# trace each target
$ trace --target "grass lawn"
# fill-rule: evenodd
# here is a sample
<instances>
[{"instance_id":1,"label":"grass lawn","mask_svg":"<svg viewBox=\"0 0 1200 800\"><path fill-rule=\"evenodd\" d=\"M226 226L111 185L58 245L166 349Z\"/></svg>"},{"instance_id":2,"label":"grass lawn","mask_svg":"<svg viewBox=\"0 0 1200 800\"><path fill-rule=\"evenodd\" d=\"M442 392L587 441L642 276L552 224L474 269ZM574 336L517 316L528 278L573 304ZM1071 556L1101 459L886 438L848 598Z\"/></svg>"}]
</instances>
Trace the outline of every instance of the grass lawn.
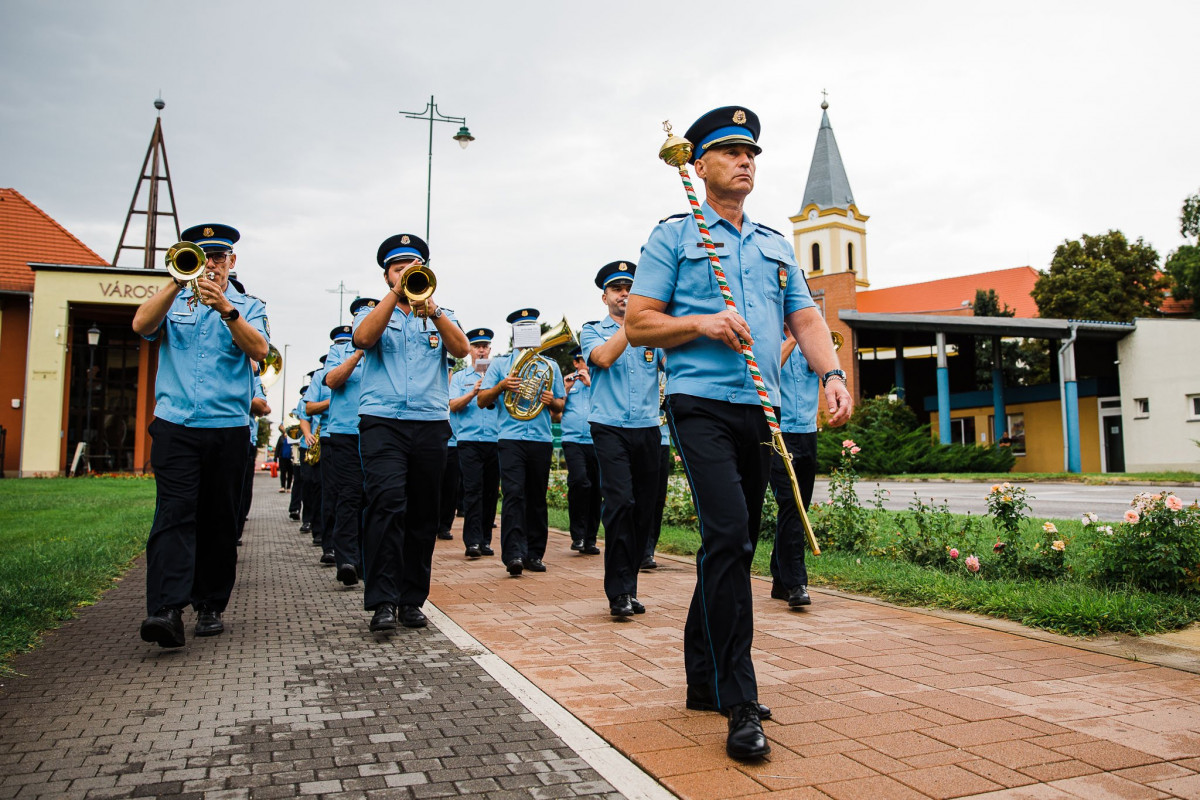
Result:
<instances>
[{"instance_id":1,"label":"grass lawn","mask_svg":"<svg viewBox=\"0 0 1200 800\"><path fill-rule=\"evenodd\" d=\"M959 473L903 474L880 476L863 476L862 481L879 480L910 481L964 481L997 483L1006 481L1018 483L1055 482L1080 483L1090 485L1109 485L1127 483L1140 483L1170 485L1175 484L1188 484L1200 482L1200 473L1172 471L1168 472L1125 473Z\"/></svg>"},{"instance_id":2,"label":"grass lawn","mask_svg":"<svg viewBox=\"0 0 1200 800\"><path fill-rule=\"evenodd\" d=\"M114 478L0 480L0 550L5 554L0 563L0 674L13 655L36 646L41 633L73 617L77 608L94 603L126 570L143 549L154 513L155 487L153 480Z\"/></svg>"},{"instance_id":3,"label":"grass lawn","mask_svg":"<svg viewBox=\"0 0 1200 800\"><path fill-rule=\"evenodd\" d=\"M1178 629L1200 620L1200 597L1156 593L1127 589L1101 588L1079 581L983 580L882 557L850 554L828 550L818 557L808 556L806 563L811 584L869 595L901 605L960 610L1013 620L1025 625L1070 635L1091 636L1105 633L1152 634ZM690 529L663 525L658 551L687 556L694 555L699 547L699 534ZM768 575L772 541L760 541L751 570L758 575ZM569 516L565 510L549 508L550 526L567 530ZM1078 520L1054 520L1060 529L1081 535Z\"/></svg>"}]
</instances>

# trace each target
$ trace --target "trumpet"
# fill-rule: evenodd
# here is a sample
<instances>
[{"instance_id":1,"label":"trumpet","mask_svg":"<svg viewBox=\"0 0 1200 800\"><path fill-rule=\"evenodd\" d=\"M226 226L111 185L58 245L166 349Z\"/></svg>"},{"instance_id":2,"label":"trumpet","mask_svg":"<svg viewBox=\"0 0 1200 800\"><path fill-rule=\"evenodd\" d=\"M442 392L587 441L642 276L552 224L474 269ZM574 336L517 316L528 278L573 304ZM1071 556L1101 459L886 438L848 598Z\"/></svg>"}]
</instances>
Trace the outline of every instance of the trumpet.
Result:
<instances>
[{"instance_id":1,"label":"trumpet","mask_svg":"<svg viewBox=\"0 0 1200 800\"><path fill-rule=\"evenodd\" d=\"M164 259L168 273L176 280L187 283L191 289L194 297L198 300L200 296L197 281L203 270L207 257L203 250L193 242L181 241L172 246L166 251ZM210 280L214 277L212 272L207 275Z\"/></svg>"},{"instance_id":2,"label":"trumpet","mask_svg":"<svg viewBox=\"0 0 1200 800\"><path fill-rule=\"evenodd\" d=\"M510 415L519 420L526 421L534 419L542 412L544 405L540 398L542 392L552 390L554 368L552 362L541 354L555 347L575 340L565 316L560 322L542 335L541 343L538 347L524 350L512 365L509 375L520 378L520 386L515 390L507 390L504 395L504 404Z\"/></svg>"},{"instance_id":3,"label":"trumpet","mask_svg":"<svg viewBox=\"0 0 1200 800\"><path fill-rule=\"evenodd\" d=\"M269 350L267 355L263 360L260 366L260 379L264 390L270 387L280 376L282 372L282 356L278 349L273 345L269 345Z\"/></svg>"},{"instance_id":4,"label":"trumpet","mask_svg":"<svg viewBox=\"0 0 1200 800\"><path fill-rule=\"evenodd\" d=\"M400 282L400 289L408 299L411 307L415 310L419 305L424 311L425 303L433 294L437 285L435 274L425 265L419 264L407 270ZM422 328L427 329L427 318L423 318Z\"/></svg>"}]
</instances>

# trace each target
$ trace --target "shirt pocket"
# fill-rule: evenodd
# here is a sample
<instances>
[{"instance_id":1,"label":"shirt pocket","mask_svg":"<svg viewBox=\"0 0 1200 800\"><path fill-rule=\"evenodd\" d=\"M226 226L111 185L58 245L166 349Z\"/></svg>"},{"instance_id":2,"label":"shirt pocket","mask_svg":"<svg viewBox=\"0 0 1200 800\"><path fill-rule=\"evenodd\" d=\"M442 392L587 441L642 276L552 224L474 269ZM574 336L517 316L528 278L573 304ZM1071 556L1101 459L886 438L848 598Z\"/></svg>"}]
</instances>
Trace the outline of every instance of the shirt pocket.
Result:
<instances>
[{"instance_id":1,"label":"shirt pocket","mask_svg":"<svg viewBox=\"0 0 1200 800\"><path fill-rule=\"evenodd\" d=\"M787 284L796 274L798 268L795 258L790 249L783 244L772 239L755 242L764 262L762 266L761 283L763 293L769 302L782 304Z\"/></svg>"},{"instance_id":2,"label":"shirt pocket","mask_svg":"<svg viewBox=\"0 0 1200 800\"><path fill-rule=\"evenodd\" d=\"M710 264L707 249L703 247L696 247L694 243L690 243L684 253L684 257L680 266L677 292L689 298L710 299L720 297L720 289Z\"/></svg>"},{"instance_id":3,"label":"shirt pocket","mask_svg":"<svg viewBox=\"0 0 1200 800\"><path fill-rule=\"evenodd\" d=\"M197 337L199 329L197 313L187 314L178 314L171 312L168 317L167 338L172 348L182 350L188 350L192 348Z\"/></svg>"},{"instance_id":4,"label":"shirt pocket","mask_svg":"<svg viewBox=\"0 0 1200 800\"><path fill-rule=\"evenodd\" d=\"M384 352L392 353L404 350L404 345L405 331L402 323L392 318L388 323L381 337L380 343Z\"/></svg>"}]
</instances>

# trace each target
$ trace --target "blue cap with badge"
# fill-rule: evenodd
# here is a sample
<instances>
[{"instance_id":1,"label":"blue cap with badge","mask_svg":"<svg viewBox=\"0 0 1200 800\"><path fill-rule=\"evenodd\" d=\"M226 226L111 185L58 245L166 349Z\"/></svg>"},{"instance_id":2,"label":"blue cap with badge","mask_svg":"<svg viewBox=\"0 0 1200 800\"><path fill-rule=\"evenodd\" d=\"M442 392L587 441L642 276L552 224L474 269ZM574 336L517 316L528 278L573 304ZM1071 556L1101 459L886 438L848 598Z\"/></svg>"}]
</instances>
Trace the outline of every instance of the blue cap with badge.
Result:
<instances>
[{"instance_id":1,"label":"blue cap with badge","mask_svg":"<svg viewBox=\"0 0 1200 800\"><path fill-rule=\"evenodd\" d=\"M467 334L469 344L490 343L494 337L494 333L491 329L485 328L479 328L468 331Z\"/></svg>"},{"instance_id":2,"label":"blue cap with badge","mask_svg":"<svg viewBox=\"0 0 1200 800\"><path fill-rule=\"evenodd\" d=\"M539 316L539 310L532 308L520 309L509 314L506 318L506 322L511 324L521 322L525 322L536 321Z\"/></svg>"},{"instance_id":3,"label":"blue cap with badge","mask_svg":"<svg viewBox=\"0 0 1200 800\"><path fill-rule=\"evenodd\" d=\"M728 106L712 110L695 121L685 134L685 138L692 144L694 149L688 163L693 163L702 157L709 149L725 145L742 144L750 146L756 154L761 153L761 148L757 143L761 128L758 116L753 112L743 107Z\"/></svg>"},{"instance_id":4,"label":"blue cap with badge","mask_svg":"<svg viewBox=\"0 0 1200 800\"><path fill-rule=\"evenodd\" d=\"M411 234L396 234L386 239L379 247L377 253L377 261L380 267L386 269L391 262L400 259L419 259L427 264L429 260L429 249L427 244L418 236Z\"/></svg>"},{"instance_id":5,"label":"blue cap with badge","mask_svg":"<svg viewBox=\"0 0 1200 800\"><path fill-rule=\"evenodd\" d=\"M363 308L369 308L373 309L378 304L378 300L372 298L358 297L350 304L349 310L352 315L356 315Z\"/></svg>"},{"instance_id":6,"label":"blue cap with badge","mask_svg":"<svg viewBox=\"0 0 1200 800\"><path fill-rule=\"evenodd\" d=\"M334 328L330 331L330 339L335 342L341 339L347 339L351 338L353 330L350 325L342 325Z\"/></svg>"},{"instance_id":7,"label":"blue cap with badge","mask_svg":"<svg viewBox=\"0 0 1200 800\"><path fill-rule=\"evenodd\" d=\"M195 243L204 250L217 252L233 250L233 246L240 238L240 233L234 228L225 224L210 223L208 224L198 225L187 228L181 235L182 240Z\"/></svg>"},{"instance_id":8,"label":"blue cap with badge","mask_svg":"<svg viewBox=\"0 0 1200 800\"><path fill-rule=\"evenodd\" d=\"M602 267L596 275L595 282L598 288L605 289L613 283L621 281L632 283L636 267L635 263L630 261L614 261Z\"/></svg>"}]
</instances>

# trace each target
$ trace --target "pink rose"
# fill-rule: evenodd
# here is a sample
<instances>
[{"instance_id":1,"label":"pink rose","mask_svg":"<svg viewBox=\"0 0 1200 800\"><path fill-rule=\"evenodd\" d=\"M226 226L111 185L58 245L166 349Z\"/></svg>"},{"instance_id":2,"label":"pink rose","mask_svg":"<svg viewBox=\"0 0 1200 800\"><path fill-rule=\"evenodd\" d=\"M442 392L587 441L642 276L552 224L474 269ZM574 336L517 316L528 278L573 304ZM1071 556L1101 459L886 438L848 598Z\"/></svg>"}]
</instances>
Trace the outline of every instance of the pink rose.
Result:
<instances>
[{"instance_id":1,"label":"pink rose","mask_svg":"<svg viewBox=\"0 0 1200 800\"><path fill-rule=\"evenodd\" d=\"M990 491L993 493L1000 491L1000 485L996 484L998 485L992 485Z\"/></svg>"},{"instance_id":2,"label":"pink rose","mask_svg":"<svg viewBox=\"0 0 1200 800\"><path fill-rule=\"evenodd\" d=\"M1165 504L1168 509L1175 511L1182 510L1184 506L1183 501L1178 497L1174 495L1168 495L1165 500Z\"/></svg>"},{"instance_id":3,"label":"pink rose","mask_svg":"<svg viewBox=\"0 0 1200 800\"><path fill-rule=\"evenodd\" d=\"M978 573L980 569L980 563L978 557L972 554L965 559L965 564L968 570L973 573Z\"/></svg>"},{"instance_id":4,"label":"pink rose","mask_svg":"<svg viewBox=\"0 0 1200 800\"><path fill-rule=\"evenodd\" d=\"M850 453L852 454L856 454L860 452L861 450L862 449L857 446L855 446L850 448Z\"/></svg>"},{"instance_id":5,"label":"pink rose","mask_svg":"<svg viewBox=\"0 0 1200 800\"><path fill-rule=\"evenodd\" d=\"M1124 517L1124 522L1131 524L1139 523L1140 517L1137 511L1130 509L1125 512Z\"/></svg>"},{"instance_id":6,"label":"pink rose","mask_svg":"<svg viewBox=\"0 0 1200 800\"><path fill-rule=\"evenodd\" d=\"M855 446L855 442L852 440L845 440L841 443L843 448L851 448Z\"/></svg>"},{"instance_id":7,"label":"pink rose","mask_svg":"<svg viewBox=\"0 0 1200 800\"><path fill-rule=\"evenodd\" d=\"M1043 526L1043 531L1049 534L1057 533L1057 528L1053 523L1048 521Z\"/></svg>"},{"instance_id":8,"label":"pink rose","mask_svg":"<svg viewBox=\"0 0 1200 800\"><path fill-rule=\"evenodd\" d=\"M949 551L949 555L952 560L956 560L960 555L959 551L955 548L951 548Z\"/></svg>"}]
</instances>

